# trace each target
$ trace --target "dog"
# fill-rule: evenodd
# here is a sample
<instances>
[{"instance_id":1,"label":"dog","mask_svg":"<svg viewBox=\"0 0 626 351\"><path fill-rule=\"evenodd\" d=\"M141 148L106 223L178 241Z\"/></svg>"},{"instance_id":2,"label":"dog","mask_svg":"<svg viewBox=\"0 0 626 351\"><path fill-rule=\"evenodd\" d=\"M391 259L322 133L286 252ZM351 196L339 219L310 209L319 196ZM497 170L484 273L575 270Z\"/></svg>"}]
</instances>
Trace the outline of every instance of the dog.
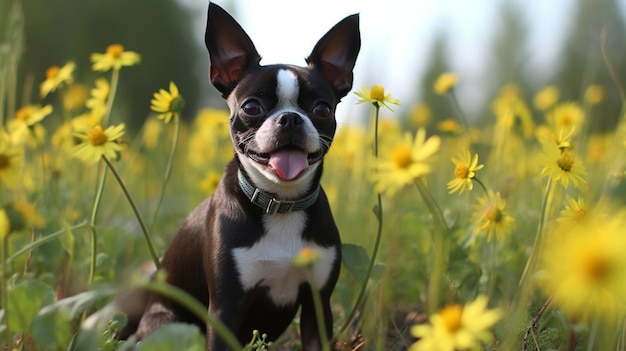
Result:
<instances>
[{"instance_id":1,"label":"dog","mask_svg":"<svg viewBox=\"0 0 626 351\"><path fill-rule=\"evenodd\" d=\"M230 107L229 126L235 153L213 195L205 200L192 211L177 230L160 261L168 283L185 291L205 305L210 313L230 329L243 345L251 340L254 329L266 334L269 341L278 338L291 323L299 308L301 341L303 350L320 350L322 341L314 307L313 288L321 299L326 336L330 337L333 331L330 297L339 275L341 260L341 240L324 191L320 185L324 157L330 148L336 129L335 109L338 103L352 88L354 67L361 45L358 13L340 21L316 43L304 66L282 64L260 65L261 58L249 36L233 17L215 3L209 3L205 38L210 60L210 80ZM213 329L180 305L156 293L150 293L135 334L139 340L167 323L180 322L196 324L205 331L208 350L226 350L226 346ZM292 260L305 247L313 250L320 255L312 266L305 268L294 265Z\"/></svg>"}]
</instances>

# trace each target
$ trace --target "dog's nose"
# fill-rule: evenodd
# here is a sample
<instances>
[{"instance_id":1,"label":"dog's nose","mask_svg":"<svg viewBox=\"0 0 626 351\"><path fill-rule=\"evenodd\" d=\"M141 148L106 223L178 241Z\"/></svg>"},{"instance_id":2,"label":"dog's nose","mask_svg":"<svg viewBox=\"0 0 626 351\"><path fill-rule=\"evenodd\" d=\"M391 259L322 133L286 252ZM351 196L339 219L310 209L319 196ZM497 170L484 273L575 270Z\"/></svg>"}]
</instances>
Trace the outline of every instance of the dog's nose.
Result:
<instances>
[{"instance_id":1,"label":"dog's nose","mask_svg":"<svg viewBox=\"0 0 626 351\"><path fill-rule=\"evenodd\" d=\"M291 112L287 112L289 113L284 113L278 116L277 121L276 121L278 125L285 128L289 128L294 127L300 124L303 122L302 118L299 114Z\"/></svg>"}]
</instances>

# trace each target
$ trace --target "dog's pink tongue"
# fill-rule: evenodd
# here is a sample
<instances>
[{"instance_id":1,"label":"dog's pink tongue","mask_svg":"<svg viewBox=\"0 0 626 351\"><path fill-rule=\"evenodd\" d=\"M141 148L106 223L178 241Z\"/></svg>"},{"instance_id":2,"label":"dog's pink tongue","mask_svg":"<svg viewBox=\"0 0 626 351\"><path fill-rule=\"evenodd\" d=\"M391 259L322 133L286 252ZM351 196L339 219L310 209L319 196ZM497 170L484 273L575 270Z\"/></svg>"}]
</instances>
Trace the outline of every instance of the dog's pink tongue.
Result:
<instances>
[{"instance_id":1,"label":"dog's pink tongue","mask_svg":"<svg viewBox=\"0 0 626 351\"><path fill-rule=\"evenodd\" d=\"M308 167L307 154L300 150L282 150L271 153L270 158L269 165L277 174L282 180L293 180L303 171Z\"/></svg>"}]
</instances>

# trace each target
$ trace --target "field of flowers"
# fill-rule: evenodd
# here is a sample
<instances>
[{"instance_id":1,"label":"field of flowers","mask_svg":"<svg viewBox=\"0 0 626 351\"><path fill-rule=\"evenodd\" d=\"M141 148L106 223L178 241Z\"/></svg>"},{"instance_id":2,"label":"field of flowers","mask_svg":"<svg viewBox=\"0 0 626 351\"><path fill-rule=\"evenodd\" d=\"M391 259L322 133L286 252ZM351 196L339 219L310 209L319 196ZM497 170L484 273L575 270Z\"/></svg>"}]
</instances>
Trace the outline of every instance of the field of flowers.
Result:
<instances>
[{"instance_id":1,"label":"field of flowers","mask_svg":"<svg viewBox=\"0 0 626 351\"><path fill-rule=\"evenodd\" d=\"M392 117L398 105L411 106L416 102L396 100L381 84L354 90L360 101L372 107L364 127L341 125L326 159L323 183L344 241L342 274L334 295L335 339L326 349L358 350L626 350L626 116L622 110L616 127L602 132L590 132L590 121L612 117L601 114L607 89L616 89L625 102L621 78L614 73L615 86L586 85L580 100L563 101L556 85L529 93L513 83L501 87L491 103L489 123L479 127L467 120L454 90L463 73L442 72L431 88L457 112L453 118L433 123L427 104L416 104L405 122ZM0 56L0 302L0 348L10 350L129 350L132 344L114 339L126 319L111 302L119 293L134 286L163 292L197 310L197 303L158 280L149 282L136 271L148 261L156 262L179 223L194 206L215 189L223 168L233 155L228 129L228 111L204 109L195 116L186 116L183 91L173 82L155 93L152 101L145 101L147 118L137 133L127 132L128 116L114 114L118 87L124 84L124 72L141 66L141 55L117 43L91 55L92 69L99 77L93 82L75 82L75 62L49 67L43 81L32 84L40 99L19 104L12 72L19 59L9 49ZM194 327L174 325L155 333L136 348L143 350L204 350L203 337ZM269 349L299 349L295 326ZM253 335L248 350L267 348L261 334ZM611 71L612 63L607 55L604 62Z\"/></svg>"}]
</instances>

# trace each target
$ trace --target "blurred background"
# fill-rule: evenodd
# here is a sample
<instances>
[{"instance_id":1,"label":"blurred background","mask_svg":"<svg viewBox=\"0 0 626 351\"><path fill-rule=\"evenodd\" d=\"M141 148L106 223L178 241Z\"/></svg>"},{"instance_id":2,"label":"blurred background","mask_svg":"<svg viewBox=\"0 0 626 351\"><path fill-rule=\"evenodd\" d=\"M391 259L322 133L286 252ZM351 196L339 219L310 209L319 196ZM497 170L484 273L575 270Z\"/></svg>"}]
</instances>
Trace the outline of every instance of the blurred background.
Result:
<instances>
[{"instance_id":1,"label":"blurred background","mask_svg":"<svg viewBox=\"0 0 626 351\"><path fill-rule=\"evenodd\" d=\"M610 117L596 123L595 128L612 128L621 108L619 95L601 53L601 32L606 31L606 49L620 78L626 78L625 0L561 0L539 1L514 0L434 1L391 1L333 0L303 1L273 0L221 0L215 2L227 9L246 29L264 58L263 63L283 62L301 64L319 38L335 23L349 14L360 12L363 47L355 71L355 89L380 83L402 103L392 117L406 121L412 108L421 102L428 102L433 120L450 118L454 114L448 101L432 92L432 83L441 72L452 71L459 76L458 97L469 119L476 124L493 120L489 104L505 83L516 82L527 99L544 86L553 84L559 88L562 100L579 99L589 84L601 84L606 92L603 115ZM104 52L108 44L117 43L142 55L142 64L122 71L119 95L125 99L116 103L117 112L127 114L131 129L140 127L149 114L149 102L154 92L165 87L171 79L177 83L187 103L184 115L190 119L202 106L226 107L207 79L208 60L203 41L207 4L207 0L108 0L23 0L25 37L18 75L22 103L40 103L36 87L44 80L46 68L73 60L77 63L76 82L88 82L99 75L91 70L90 53ZM355 97L350 93L339 111L340 123L361 124L369 117L365 106L354 106ZM0 43L6 39L7 10L12 0L0 0Z\"/></svg>"}]
</instances>

